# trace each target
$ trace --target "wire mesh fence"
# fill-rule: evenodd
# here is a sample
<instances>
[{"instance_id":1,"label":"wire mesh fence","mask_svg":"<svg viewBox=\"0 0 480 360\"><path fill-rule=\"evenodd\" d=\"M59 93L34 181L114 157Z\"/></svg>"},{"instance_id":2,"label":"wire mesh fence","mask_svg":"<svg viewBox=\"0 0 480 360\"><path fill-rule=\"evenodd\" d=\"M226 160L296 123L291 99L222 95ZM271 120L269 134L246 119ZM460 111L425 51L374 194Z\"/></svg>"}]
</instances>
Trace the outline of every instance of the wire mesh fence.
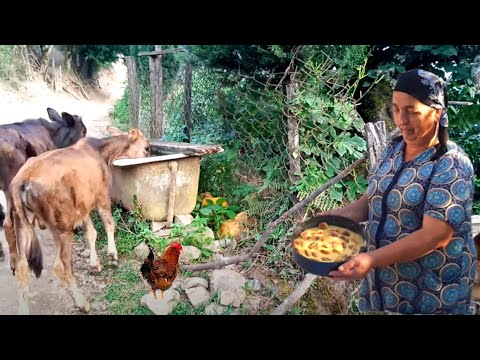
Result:
<instances>
[{"instance_id":1,"label":"wire mesh fence","mask_svg":"<svg viewBox=\"0 0 480 360\"><path fill-rule=\"evenodd\" d=\"M286 71L280 74L269 74L261 71L249 77L236 75L225 81L225 76L201 67L192 68L189 62L179 70L168 92L164 96L164 139L172 141L190 141L194 143L220 143L226 148L226 153L202 159L202 171L208 176L220 176L219 169L229 168L230 175L221 179L224 183L229 182L229 186L205 177L201 189L227 198L236 197L250 216L256 217L262 228L297 202L303 199L365 153L366 144L362 134L364 123L356 110L358 101L354 97L360 79L365 75L363 66L359 66L357 81L350 83L343 81L332 60L328 58L320 63L300 59L294 55ZM323 211L353 200L366 189L366 182L361 169L323 193L301 214L297 214L297 218L312 211ZM148 134L152 117L150 96L140 84L138 71L126 59L129 70L129 93L131 118ZM156 91L150 86L147 91Z\"/></svg>"}]
</instances>

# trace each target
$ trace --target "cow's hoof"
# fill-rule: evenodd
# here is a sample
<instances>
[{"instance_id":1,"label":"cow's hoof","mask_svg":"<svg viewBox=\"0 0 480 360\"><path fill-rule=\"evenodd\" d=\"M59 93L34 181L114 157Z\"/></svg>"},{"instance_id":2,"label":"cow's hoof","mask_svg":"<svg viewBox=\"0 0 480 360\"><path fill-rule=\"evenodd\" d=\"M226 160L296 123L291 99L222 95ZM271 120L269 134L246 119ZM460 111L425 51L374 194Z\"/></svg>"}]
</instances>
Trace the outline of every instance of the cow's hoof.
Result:
<instances>
[{"instance_id":1,"label":"cow's hoof","mask_svg":"<svg viewBox=\"0 0 480 360\"><path fill-rule=\"evenodd\" d=\"M118 258L117 254L111 253L109 255L109 259L110 265L111 267L116 268L118 267Z\"/></svg>"},{"instance_id":2,"label":"cow's hoof","mask_svg":"<svg viewBox=\"0 0 480 360\"><path fill-rule=\"evenodd\" d=\"M90 266L90 270L91 274L92 274L96 275L100 273L102 269L100 264L94 266Z\"/></svg>"}]
</instances>

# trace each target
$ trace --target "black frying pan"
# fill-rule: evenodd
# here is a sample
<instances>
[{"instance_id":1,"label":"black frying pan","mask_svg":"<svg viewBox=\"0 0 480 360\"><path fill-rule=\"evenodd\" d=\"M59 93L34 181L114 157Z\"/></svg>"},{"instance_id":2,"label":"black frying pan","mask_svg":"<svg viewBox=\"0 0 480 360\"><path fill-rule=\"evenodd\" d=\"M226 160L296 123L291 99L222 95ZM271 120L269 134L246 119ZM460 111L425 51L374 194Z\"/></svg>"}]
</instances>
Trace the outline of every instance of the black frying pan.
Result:
<instances>
[{"instance_id":1,"label":"black frying pan","mask_svg":"<svg viewBox=\"0 0 480 360\"><path fill-rule=\"evenodd\" d=\"M294 231L292 237L292 247L293 257L298 266L307 272L310 273L321 276L328 276L329 271L337 270L339 266L347 261L335 262L322 262L304 257L297 251L293 245L293 241L300 236L303 231L312 228L317 227L319 223L324 222L330 225L342 227L360 235L364 241L364 245L361 247L360 252L365 251L366 246L364 229L362 225L350 219L341 216L331 215L327 215L323 216L315 217L297 226Z\"/></svg>"}]
</instances>

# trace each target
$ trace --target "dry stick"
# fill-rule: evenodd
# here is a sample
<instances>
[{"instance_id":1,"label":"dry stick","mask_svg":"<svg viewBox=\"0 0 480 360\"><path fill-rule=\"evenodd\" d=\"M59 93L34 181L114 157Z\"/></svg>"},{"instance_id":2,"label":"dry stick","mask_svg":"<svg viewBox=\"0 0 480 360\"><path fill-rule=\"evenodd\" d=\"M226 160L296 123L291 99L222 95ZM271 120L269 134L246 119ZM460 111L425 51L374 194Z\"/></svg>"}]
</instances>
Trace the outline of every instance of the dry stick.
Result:
<instances>
[{"instance_id":1,"label":"dry stick","mask_svg":"<svg viewBox=\"0 0 480 360\"><path fill-rule=\"evenodd\" d=\"M284 315L285 311L295 304L306 292L314 281L316 280L318 276L313 274L308 273L300 283L296 287L294 291L275 309L269 315Z\"/></svg>"},{"instance_id":2,"label":"dry stick","mask_svg":"<svg viewBox=\"0 0 480 360\"><path fill-rule=\"evenodd\" d=\"M354 169L367 160L367 154L346 168L339 174L320 187L306 198L292 207L276 220L270 223L265 231L249 253L245 255L229 257L221 261L195 265L186 265L182 268L189 271L199 271L208 269L219 268L232 264L246 261L252 257L261 247L265 243L269 236L276 227L297 211L310 203L320 194L336 183L340 181L344 178Z\"/></svg>"},{"instance_id":3,"label":"dry stick","mask_svg":"<svg viewBox=\"0 0 480 360\"><path fill-rule=\"evenodd\" d=\"M75 99L80 100L80 98L78 97L70 91L67 87L63 86L63 88L62 86L63 90L75 98Z\"/></svg>"}]
</instances>

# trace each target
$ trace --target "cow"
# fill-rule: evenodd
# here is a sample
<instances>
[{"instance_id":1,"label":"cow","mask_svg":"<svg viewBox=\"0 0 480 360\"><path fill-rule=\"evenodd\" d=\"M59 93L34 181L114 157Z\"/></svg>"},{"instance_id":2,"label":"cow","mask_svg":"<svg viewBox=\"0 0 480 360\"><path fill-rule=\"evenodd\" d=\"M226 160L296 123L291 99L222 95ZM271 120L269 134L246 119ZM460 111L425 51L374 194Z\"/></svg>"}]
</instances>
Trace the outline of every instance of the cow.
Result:
<instances>
[{"instance_id":1,"label":"cow","mask_svg":"<svg viewBox=\"0 0 480 360\"><path fill-rule=\"evenodd\" d=\"M29 158L12 181L7 191L8 209L5 225L5 232L11 255L10 265L19 287L19 314L29 314L28 289L31 269L39 278L43 268L41 247L34 231L35 223L42 229L48 229L52 235L57 249L57 254L54 264L54 273L67 284L76 307L85 312L89 312L90 304L78 288L73 274L72 263L72 247L75 229L83 224L85 238L90 250L90 267L96 272L101 272L101 265L96 252L95 245L97 234L90 217L91 210L97 209L104 224L107 236L110 266L118 266L118 257L114 239L114 222L112 217L110 192L112 180L111 171L113 160L123 158L142 158L150 155L149 143L142 132L137 129L130 129L127 134L109 126L109 132L114 136L102 139L88 137L80 140L74 145L66 148L50 151L33 158Z\"/></svg>"},{"instance_id":2,"label":"cow","mask_svg":"<svg viewBox=\"0 0 480 360\"><path fill-rule=\"evenodd\" d=\"M51 108L47 108L47 112L51 122L43 118L31 119L27 119L23 121L9 124L0 125L0 190L5 192L15 175L28 158L39 155L47 151L66 147L74 144L81 138L86 136L87 130L82 120L82 117L78 115L72 115L66 112L62 112L61 117L57 111ZM4 209L0 203L0 230L2 229L5 216ZM0 242L0 262L4 259L3 251Z\"/></svg>"}]
</instances>

